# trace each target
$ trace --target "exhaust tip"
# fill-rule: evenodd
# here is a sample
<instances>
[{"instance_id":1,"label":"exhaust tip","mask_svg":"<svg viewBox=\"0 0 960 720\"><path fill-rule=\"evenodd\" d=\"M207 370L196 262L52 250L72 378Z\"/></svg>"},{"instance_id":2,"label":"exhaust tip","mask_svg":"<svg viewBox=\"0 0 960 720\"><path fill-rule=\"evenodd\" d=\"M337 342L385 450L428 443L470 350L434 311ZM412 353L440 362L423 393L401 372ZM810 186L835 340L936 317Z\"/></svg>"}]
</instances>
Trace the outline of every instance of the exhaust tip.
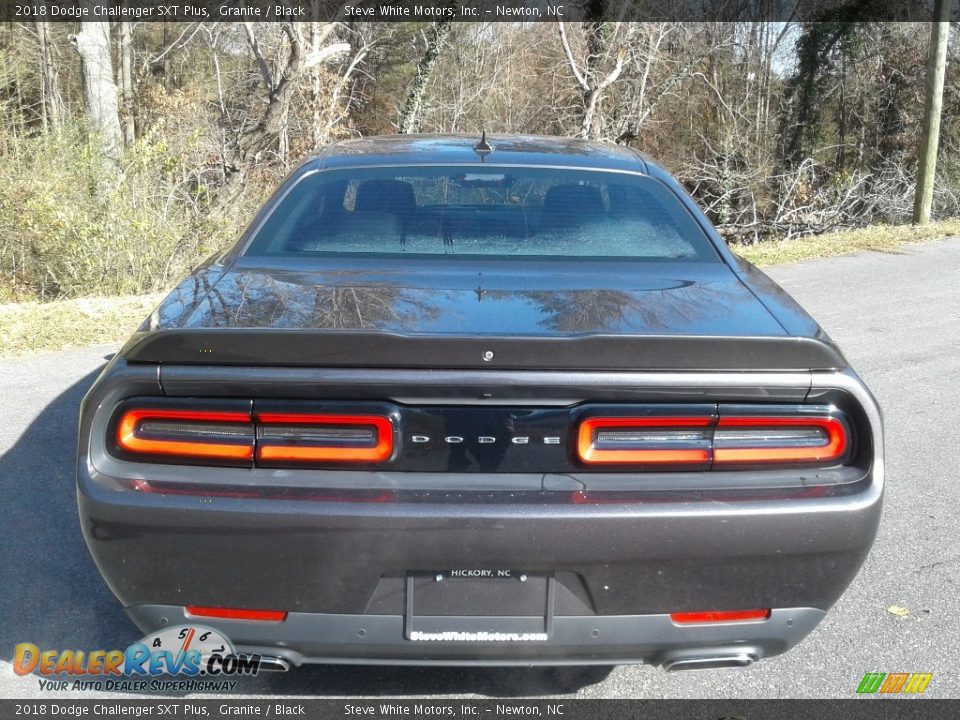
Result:
<instances>
[{"instance_id":1,"label":"exhaust tip","mask_svg":"<svg viewBox=\"0 0 960 720\"><path fill-rule=\"evenodd\" d=\"M272 672L286 672L290 670L290 664L286 659L278 657L261 656L259 664L259 671Z\"/></svg>"},{"instance_id":2,"label":"exhaust tip","mask_svg":"<svg viewBox=\"0 0 960 720\"><path fill-rule=\"evenodd\" d=\"M745 653L717 654L680 654L667 657L662 663L662 667L665 671L670 672L685 670L735 668L743 668L751 665L759 659L755 654Z\"/></svg>"}]
</instances>

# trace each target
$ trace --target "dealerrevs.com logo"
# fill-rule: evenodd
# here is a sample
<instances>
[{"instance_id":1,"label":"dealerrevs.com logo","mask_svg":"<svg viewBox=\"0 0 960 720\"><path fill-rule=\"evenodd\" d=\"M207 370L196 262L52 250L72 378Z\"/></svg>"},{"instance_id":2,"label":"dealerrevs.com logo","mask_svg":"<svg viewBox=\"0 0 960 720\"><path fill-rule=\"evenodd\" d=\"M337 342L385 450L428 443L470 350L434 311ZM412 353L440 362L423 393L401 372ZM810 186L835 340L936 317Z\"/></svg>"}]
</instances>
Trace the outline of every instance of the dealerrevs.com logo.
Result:
<instances>
[{"instance_id":1,"label":"dealerrevs.com logo","mask_svg":"<svg viewBox=\"0 0 960 720\"><path fill-rule=\"evenodd\" d=\"M261 656L236 653L232 644L222 633L207 627L191 625L169 628L150 635L122 650L73 650L41 649L33 643L20 643L15 646L13 666L15 674L23 676L34 673L40 676L40 690L51 691L66 690L127 691L218 691L233 690L238 682L232 677L257 675L260 669ZM159 679L173 675L179 679Z\"/></svg>"}]
</instances>

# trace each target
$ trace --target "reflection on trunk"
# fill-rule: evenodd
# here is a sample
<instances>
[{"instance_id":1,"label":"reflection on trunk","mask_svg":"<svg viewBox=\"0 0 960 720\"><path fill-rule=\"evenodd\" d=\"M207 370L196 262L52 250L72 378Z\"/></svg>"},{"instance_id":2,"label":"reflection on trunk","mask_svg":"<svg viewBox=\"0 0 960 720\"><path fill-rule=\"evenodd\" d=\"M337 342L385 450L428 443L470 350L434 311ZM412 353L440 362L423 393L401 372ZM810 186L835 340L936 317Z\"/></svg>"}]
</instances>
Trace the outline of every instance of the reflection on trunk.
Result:
<instances>
[{"instance_id":1,"label":"reflection on trunk","mask_svg":"<svg viewBox=\"0 0 960 720\"><path fill-rule=\"evenodd\" d=\"M223 310L211 304L207 309L213 325L220 327L310 327L326 329L381 329L385 326L405 326L425 317L436 316L437 309L420 298L410 298L403 288L391 286L338 286L316 285L307 281L300 285L294 277L290 282L259 276L253 281L246 273L230 278L232 287L228 290L221 285L216 289L234 296L234 300L221 306Z\"/></svg>"},{"instance_id":2,"label":"reflection on trunk","mask_svg":"<svg viewBox=\"0 0 960 720\"><path fill-rule=\"evenodd\" d=\"M353 270L282 270L240 269L224 271L222 267L210 266L181 283L155 312L147 329L221 329L336 330L456 336L566 336L596 334L657 335L781 335L785 330L750 291L727 270L700 269L684 279L662 276L612 277L572 276L556 289L557 278L529 273L479 276L472 272L410 275L393 271L361 272ZM589 287L594 281L609 283L603 290Z\"/></svg>"},{"instance_id":3,"label":"reflection on trunk","mask_svg":"<svg viewBox=\"0 0 960 720\"><path fill-rule=\"evenodd\" d=\"M666 329L695 322L709 316L724 312L724 293L703 284L695 286L687 282L682 287L633 293L613 290L544 292L526 293L526 297L537 306L542 314L541 325L557 332L571 333L628 331L633 328L654 329Z\"/></svg>"}]
</instances>

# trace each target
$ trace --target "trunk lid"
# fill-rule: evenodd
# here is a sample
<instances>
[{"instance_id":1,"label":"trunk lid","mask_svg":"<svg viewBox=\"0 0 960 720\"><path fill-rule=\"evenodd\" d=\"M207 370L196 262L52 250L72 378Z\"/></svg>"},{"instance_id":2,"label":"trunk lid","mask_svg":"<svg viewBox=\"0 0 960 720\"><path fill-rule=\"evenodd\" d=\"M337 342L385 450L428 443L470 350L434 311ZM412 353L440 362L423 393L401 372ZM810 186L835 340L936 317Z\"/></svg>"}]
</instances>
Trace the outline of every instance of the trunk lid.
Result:
<instances>
[{"instance_id":1,"label":"trunk lid","mask_svg":"<svg viewBox=\"0 0 960 720\"><path fill-rule=\"evenodd\" d=\"M815 338L791 337L755 294L723 263L676 263L464 262L368 262L362 271L328 261L323 269L302 268L290 261L272 261L270 268L243 258L212 283L184 282L169 296L124 351L132 361L356 367L469 367L548 369L805 369L843 366L843 361L833 347Z\"/></svg>"}]
</instances>

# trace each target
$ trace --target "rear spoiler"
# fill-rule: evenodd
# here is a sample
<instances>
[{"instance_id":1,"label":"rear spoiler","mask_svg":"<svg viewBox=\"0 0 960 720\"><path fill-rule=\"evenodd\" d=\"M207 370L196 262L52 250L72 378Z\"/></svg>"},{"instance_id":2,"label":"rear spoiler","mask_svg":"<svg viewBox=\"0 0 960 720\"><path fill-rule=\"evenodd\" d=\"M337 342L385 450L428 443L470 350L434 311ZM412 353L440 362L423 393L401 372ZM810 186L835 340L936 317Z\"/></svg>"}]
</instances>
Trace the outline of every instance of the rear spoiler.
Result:
<instances>
[{"instance_id":1,"label":"rear spoiler","mask_svg":"<svg viewBox=\"0 0 960 720\"><path fill-rule=\"evenodd\" d=\"M385 332L297 330L266 328L240 329L180 329L139 332L130 339L120 354L130 362L217 365L362 368L413 368L440 369L746 371L806 371L846 369L848 363L828 338L635 335L603 335L532 337L443 335L407 335Z\"/></svg>"}]
</instances>

